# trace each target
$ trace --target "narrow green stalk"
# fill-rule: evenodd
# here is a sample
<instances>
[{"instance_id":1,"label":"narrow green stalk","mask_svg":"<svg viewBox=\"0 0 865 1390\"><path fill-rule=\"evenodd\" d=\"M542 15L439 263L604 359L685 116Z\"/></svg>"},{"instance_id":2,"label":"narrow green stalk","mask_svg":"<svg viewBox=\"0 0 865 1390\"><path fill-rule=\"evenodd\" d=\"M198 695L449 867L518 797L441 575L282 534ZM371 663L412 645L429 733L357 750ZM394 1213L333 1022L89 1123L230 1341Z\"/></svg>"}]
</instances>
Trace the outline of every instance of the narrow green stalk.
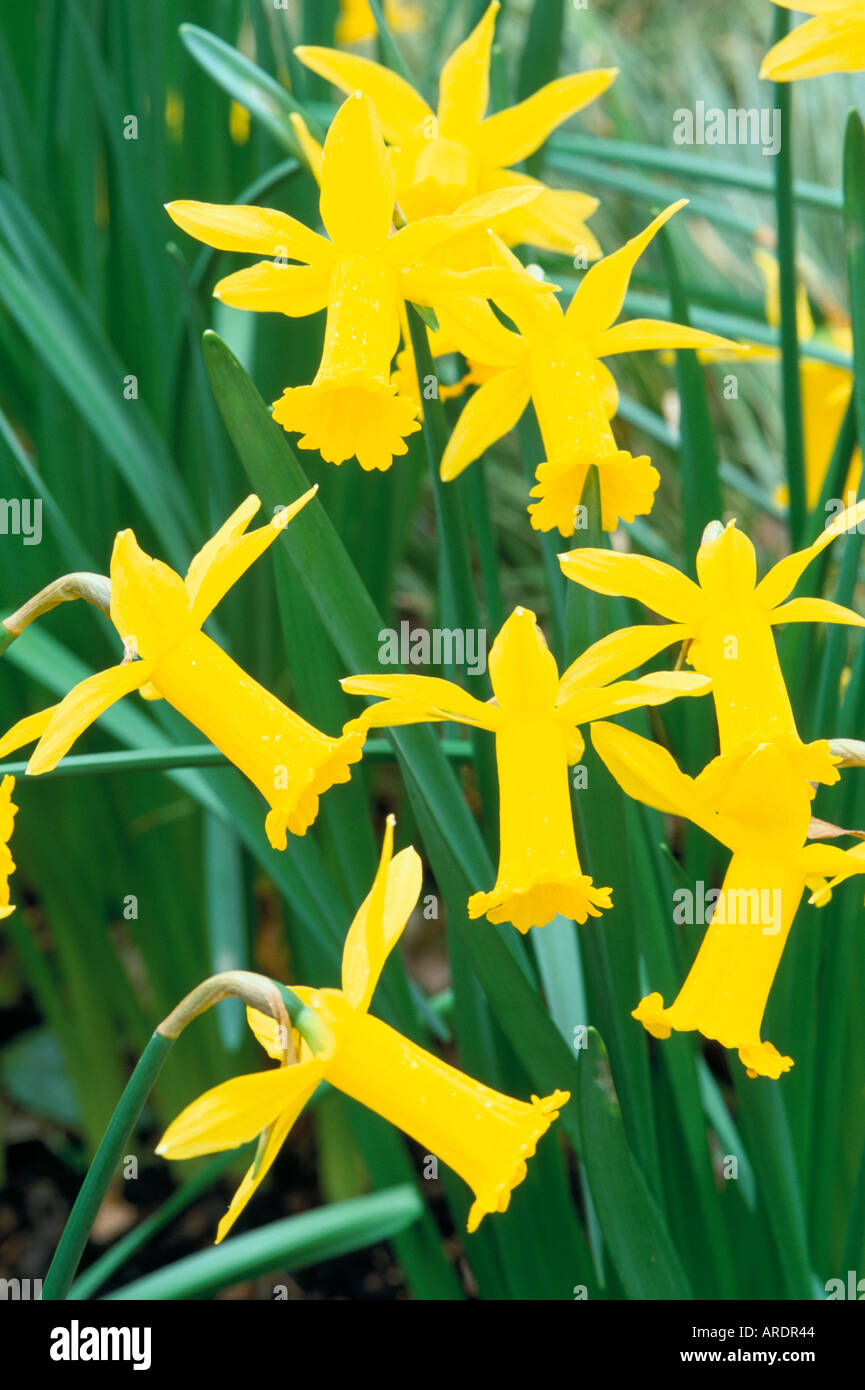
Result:
<instances>
[{"instance_id":1,"label":"narrow green stalk","mask_svg":"<svg viewBox=\"0 0 865 1390\"><path fill-rule=\"evenodd\" d=\"M229 761L220 750L209 744L193 744L167 749L140 749L110 753L67 756L51 773L41 774L42 778L53 780L62 777L138 771L158 771L183 768L228 766ZM473 747L467 738L441 739L441 748L446 757L457 763L471 761L474 755ZM384 738L371 738L364 745L364 757L366 761L389 762L396 758L391 742ZM22 776L27 772L27 759L0 763L0 775Z\"/></svg>"},{"instance_id":2,"label":"narrow green stalk","mask_svg":"<svg viewBox=\"0 0 865 1390\"><path fill-rule=\"evenodd\" d=\"M111 1119L70 1214L45 1280L42 1293L43 1300L66 1299L109 1183L121 1159L142 1109L163 1065L173 1041L157 1032L152 1036L136 1066Z\"/></svg>"}]
</instances>

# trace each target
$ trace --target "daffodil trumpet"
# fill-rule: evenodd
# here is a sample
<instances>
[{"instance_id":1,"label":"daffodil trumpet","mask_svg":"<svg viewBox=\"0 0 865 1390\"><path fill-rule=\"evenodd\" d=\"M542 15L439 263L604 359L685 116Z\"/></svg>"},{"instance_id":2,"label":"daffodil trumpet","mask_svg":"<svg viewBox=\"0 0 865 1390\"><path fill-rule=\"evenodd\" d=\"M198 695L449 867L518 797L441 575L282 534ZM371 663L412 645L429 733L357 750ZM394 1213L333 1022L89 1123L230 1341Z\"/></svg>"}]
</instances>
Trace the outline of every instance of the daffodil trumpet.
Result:
<instances>
[{"instance_id":1,"label":"daffodil trumpet","mask_svg":"<svg viewBox=\"0 0 865 1390\"><path fill-rule=\"evenodd\" d=\"M865 518L865 500L840 512L811 545L782 559L758 582L754 546L734 524L709 523L697 556L697 584L673 567L651 558L585 547L559 557L565 577L599 593L636 598L669 621L664 624L632 629L636 650L643 652L654 642L655 654L674 642L687 642L686 659L695 669L711 678L722 753L733 752L754 740L799 742L794 716L778 658L773 628L787 622L826 622L865 627L865 619L848 608L820 598L788 598L808 565L836 538L857 528ZM828 755L821 767L811 767L817 781L831 782L838 779Z\"/></svg>"},{"instance_id":2,"label":"daffodil trumpet","mask_svg":"<svg viewBox=\"0 0 865 1390\"><path fill-rule=\"evenodd\" d=\"M442 68L436 112L403 77L376 62L323 47L300 46L293 51L303 64L347 94L362 90L378 108L396 176L396 198L409 221L451 213L479 194L533 187L538 198L509 212L498 225L508 245L526 244L595 260L601 250L586 221L598 207L598 199L578 191L553 189L514 168L532 154L561 123L599 97L614 81L618 70L609 68L564 76L548 84L513 107L486 116L490 90L490 64L499 0L493 0L471 34L452 53Z\"/></svg>"},{"instance_id":3,"label":"daffodil trumpet","mask_svg":"<svg viewBox=\"0 0 865 1390\"><path fill-rule=\"evenodd\" d=\"M777 42L764 58L760 71L760 78L786 82L835 73L862 71L865 67L865 14L860 0L771 0L776 4L785 8L804 12L812 17Z\"/></svg>"},{"instance_id":4,"label":"daffodil trumpet","mask_svg":"<svg viewBox=\"0 0 865 1390\"><path fill-rule=\"evenodd\" d=\"M815 774L831 762L827 745L802 745L796 737L762 742L757 737L736 752L717 757L695 779L684 775L666 750L625 729L603 722L592 726L592 744L625 793L665 813L688 818L732 851L711 921L686 980L674 1002L666 1008L659 992L648 993L632 1013L655 1038L666 1039L672 1031L694 1031L737 1052L749 1075L777 1079L794 1061L761 1036L765 1004L805 887L820 891L826 878L865 872L865 859L831 844L808 843Z\"/></svg>"},{"instance_id":5,"label":"daffodil trumpet","mask_svg":"<svg viewBox=\"0 0 865 1390\"><path fill-rule=\"evenodd\" d=\"M253 782L271 807L264 826L273 848L285 849L288 831L301 836L316 818L319 798L332 784L349 780L350 765L361 758L363 739L356 731L331 739L284 705L243 670L202 630L202 625L225 594L316 493L314 488L275 514L269 523L250 532L246 529L261 504L255 495L248 497L193 559L185 579L141 550L131 529L117 534L110 570L110 617L125 649L122 663L80 682L60 703L16 723L0 741L0 757L38 738L27 768L30 775L51 771L102 712L125 695L138 689L146 699L163 698L189 720Z\"/></svg>"},{"instance_id":6,"label":"daffodil trumpet","mask_svg":"<svg viewBox=\"0 0 865 1390\"><path fill-rule=\"evenodd\" d=\"M616 324L634 265L657 232L688 200L672 203L639 234L588 270L565 311L554 296L523 302L500 294L495 300L516 326L509 330L482 301L467 299L444 306L438 322L449 343L457 343L472 365L469 380L479 383L460 415L442 458L441 478L452 480L516 424L531 400L534 406L547 458L538 463L529 511L532 527L569 537L583 523L580 510L589 469L598 469L602 527L609 531L650 512L660 477L647 456L636 457L618 447L610 422L618 409L618 390L604 359L617 354L666 348L733 347L728 340L680 324L644 319ZM503 266L520 264L498 240L498 255Z\"/></svg>"},{"instance_id":7,"label":"daffodil trumpet","mask_svg":"<svg viewBox=\"0 0 865 1390\"><path fill-rule=\"evenodd\" d=\"M664 703L678 696L704 694L709 680L684 673L661 672L628 682L615 679L638 664L628 649L625 661L609 638L589 649L560 676L532 611L518 606L506 621L491 647L489 664L494 700L484 704L448 680L410 675L357 675L341 681L347 693L385 697L346 726L346 730L432 721L455 721L495 734L500 806L500 845L497 881L491 891L474 893L467 904L470 918L485 916L494 924L510 922L522 933L547 924L558 914L582 923L611 906L611 888L597 887L581 867L575 838L568 767L578 762L585 746L578 725L625 710Z\"/></svg>"},{"instance_id":8,"label":"daffodil trumpet","mask_svg":"<svg viewBox=\"0 0 865 1390\"><path fill-rule=\"evenodd\" d=\"M472 199L451 215L427 218L394 232L395 178L372 101L358 91L343 103L332 122L319 160L308 144L309 158L321 177L320 214L328 236L323 236L283 212L255 207L180 201L167 204L168 215L187 233L218 249L262 253L272 257L218 281L214 297L236 308L302 317L327 309L325 340L318 369L312 384L288 388L274 405L273 416L287 431L299 434L300 448L318 450L326 461L338 464L354 456L364 470L385 470L407 450L406 438L418 428L416 403L398 394L390 370L400 340L400 315L407 300L436 310L467 294L486 296L508 291L517 297L547 295L554 286L540 285L522 270L477 264L469 269L449 269L446 252L447 243L538 197L540 189L530 186L496 190Z\"/></svg>"},{"instance_id":9,"label":"daffodil trumpet","mask_svg":"<svg viewBox=\"0 0 865 1390\"><path fill-rule=\"evenodd\" d=\"M467 1227L473 1232L486 1214L507 1209L512 1189L526 1176L526 1162L570 1095L563 1091L525 1103L490 1089L423 1049L368 1013L372 997L387 956L396 944L417 901L422 885L421 860L412 847L393 855L393 817L388 818L380 863L373 886L350 926L343 950L341 988L316 990L296 985L293 992L318 1017L333 1042L324 1055L314 1054L300 1036L294 1037L294 1062L288 1062L279 1022L254 1007L246 1009L249 1025L269 1056L281 1063L273 1070L233 1079L209 1091L186 1108L168 1128L156 1151L167 1159L182 1159L236 1147L258 1138L257 1154L219 1225L216 1242L222 1241L264 1178L306 1102L323 1080L379 1113L441 1159L467 1182L474 1194Z\"/></svg>"}]
</instances>

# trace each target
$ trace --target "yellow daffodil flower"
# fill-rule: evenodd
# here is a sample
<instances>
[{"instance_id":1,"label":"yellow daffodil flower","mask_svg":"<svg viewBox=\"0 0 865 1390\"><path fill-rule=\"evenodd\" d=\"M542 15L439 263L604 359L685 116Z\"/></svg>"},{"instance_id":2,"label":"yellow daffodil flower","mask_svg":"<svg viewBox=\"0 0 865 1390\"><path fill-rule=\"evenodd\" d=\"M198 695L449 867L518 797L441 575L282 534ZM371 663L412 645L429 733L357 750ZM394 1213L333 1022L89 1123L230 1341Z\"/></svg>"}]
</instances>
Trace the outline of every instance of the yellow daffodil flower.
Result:
<instances>
[{"instance_id":1,"label":"yellow daffodil flower","mask_svg":"<svg viewBox=\"0 0 865 1390\"><path fill-rule=\"evenodd\" d=\"M821 884L824 876L865 872L865 860L835 846L807 843L814 789L810 779L822 778L829 745L804 747L795 736L759 743L759 733L736 753L716 757L695 780L682 773L665 749L613 724L597 723L592 727L592 741L602 760L627 794L663 812L691 819L733 852L705 937L682 989L673 1004L665 1008L660 993L649 993L632 1013L655 1038L668 1038L671 1031L696 1031L737 1052L749 1075L776 1079L794 1063L761 1037L762 1021L771 986L804 888Z\"/></svg>"},{"instance_id":2,"label":"yellow daffodil flower","mask_svg":"<svg viewBox=\"0 0 865 1390\"><path fill-rule=\"evenodd\" d=\"M406 300L435 308L465 294L485 295L508 289L517 294L550 291L523 273L497 268L452 271L440 262L443 244L537 195L536 189L509 189L479 197L450 217L429 218L393 233L394 177L372 101L358 93L346 100L332 121L322 154L320 212L328 237L320 235L285 213L263 208L175 201L166 207L174 222L195 238L224 251L263 252L273 257L222 279L213 290L216 298L234 307L301 317L328 309L322 360L312 384L286 389L274 407L273 416L287 431L300 433L299 447L318 450L326 461L338 464L356 455L363 470L389 469L394 456L406 453L406 437L419 428L414 403L398 396L390 374L400 335L400 311Z\"/></svg>"},{"instance_id":3,"label":"yellow daffodil flower","mask_svg":"<svg viewBox=\"0 0 865 1390\"><path fill-rule=\"evenodd\" d=\"M15 866L9 846L14 827L14 818L18 808L11 800L16 780L10 775L5 775L0 786L0 920L9 916L15 909L10 903L9 879L15 870Z\"/></svg>"},{"instance_id":4,"label":"yellow daffodil flower","mask_svg":"<svg viewBox=\"0 0 865 1390\"><path fill-rule=\"evenodd\" d=\"M266 818L266 833L274 848L285 849L288 831L301 836L317 816L319 796L335 783L349 780L350 765L361 757L363 740L355 731L335 740L321 733L278 700L240 668L200 629L214 608L245 571L266 550L315 493L313 488L259 529L246 531L261 503L250 495L193 559L185 579L141 550L131 529L117 534L111 561L111 619L125 647L123 663L82 680L59 704L19 721L0 741L0 756L39 738L27 768L30 775L51 771L98 716L125 695L139 689L146 698L165 698L252 781L272 808Z\"/></svg>"},{"instance_id":5,"label":"yellow daffodil flower","mask_svg":"<svg viewBox=\"0 0 865 1390\"><path fill-rule=\"evenodd\" d=\"M760 78L783 82L840 72L857 72L865 69L865 11L860 0L772 0L776 5L806 13L812 17L783 38L766 54L760 72Z\"/></svg>"},{"instance_id":6,"label":"yellow daffodil flower","mask_svg":"<svg viewBox=\"0 0 865 1390\"><path fill-rule=\"evenodd\" d=\"M441 73L437 113L401 76L370 60L321 47L298 47L294 51L302 63L346 93L361 90L375 102L396 170L398 203L408 219L450 213L480 193L531 186L541 195L534 202L510 213L497 227L509 246L524 243L574 256L579 250L591 261L601 254L596 239L584 223L598 206L598 199L576 191L552 189L513 169L544 142L557 126L600 96L614 80L617 69L604 69L558 78L515 106L484 118L489 99L489 71L498 0L494 0L472 33L449 57Z\"/></svg>"},{"instance_id":7,"label":"yellow daffodil flower","mask_svg":"<svg viewBox=\"0 0 865 1390\"><path fill-rule=\"evenodd\" d=\"M495 701L483 703L447 680L405 674L352 676L340 682L348 693L387 697L345 727L362 729L428 721L453 721L488 730L495 734L500 798L500 852L497 882L491 891L474 893L467 906L472 919L485 915L493 923L511 922L520 932L546 924L559 914L582 923L611 905L609 887L597 888L579 864L571 807L568 766L578 762L585 746L577 726L628 709L664 703L678 696L703 694L710 684L703 678L665 671L630 681L610 682L636 664L629 648L625 659L609 639L588 649L561 677L532 612L519 606L505 622L491 649L488 663Z\"/></svg>"},{"instance_id":8,"label":"yellow daffodil flower","mask_svg":"<svg viewBox=\"0 0 865 1390\"><path fill-rule=\"evenodd\" d=\"M778 658L772 627L783 623L818 621L864 626L865 620L851 610L821 598L787 598L805 570L834 538L859 526L865 517L865 500L839 514L812 545L779 561L758 584L753 543L731 521L725 528L716 522L707 527L697 558L698 584L663 562L632 554L586 548L558 557L565 576L597 592L636 598L670 621L666 624L631 630L642 654L650 641L657 653L672 642L688 641L687 658L695 669L711 677L722 753L732 753L758 735L760 741L798 739L794 717ZM823 775L813 780L835 781L831 762L825 762Z\"/></svg>"},{"instance_id":9,"label":"yellow daffodil flower","mask_svg":"<svg viewBox=\"0 0 865 1390\"><path fill-rule=\"evenodd\" d=\"M416 903L422 884L421 860L412 847L392 856L393 817L388 820L380 864L372 889L350 927L343 950L341 990L292 987L304 1004L318 1012L335 1040L329 1056L314 1055L294 1032L295 1062L289 1065L288 1046L275 1019L248 1008L248 1022L263 1048L282 1065L270 1071L234 1078L199 1097L170 1125L156 1151L169 1159L181 1159L233 1148L260 1136L257 1155L220 1223L216 1241L222 1240L266 1175L301 1110L322 1080L374 1110L437 1156L467 1182L475 1196L467 1221L472 1233L486 1214L507 1209L511 1192L526 1176L526 1162L570 1095L562 1091L524 1103L482 1085L396 1032L367 1011L387 956L397 942Z\"/></svg>"},{"instance_id":10,"label":"yellow daffodil flower","mask_svg":"<svg viewBox=\"0 0 865 1390\"><path fill-rule=\"evenodd\" d=\"M602 359L612 355L652 349L731 345L724 339L683 325L644 319L617 324L634 264L657 232L686 202L669 205L645 230L588 270L565 312L554 296L525 303L499 296L497 301L517 326L518 332L509 331L484 303L469 300L447 306L439 318L440 325L472 361L474 379L479 379L477 364L482 364L486 378L466 404L446 448L440 469L443 479L453 479L516 424L530 399L533 403L548 458L538 466L529 512L532 526L546 532L556 527L564 537L573 535L588 469L598 468L603 528L609 531L650 511L660 478L647 456L636 457L618 448L610 423L619 403L615 381ZM500 245L505 265L514 258Z\"/></svg>"},{"instance_id":11,"label":"yellow daffodil flower","mask_svg":"<svg viewBox=\"0 0 865 1390\"><path fill-rule=\"evenodd\" d=\"M335 26L335 39L340 44L350 45L374 39L377 33L377 27L368 0L340 0L340 13ZM423 12L420 6L408 0L385 0L384 13L387 24L394 33L410 33L422 28Z\"/></svg>"}]
</instances>

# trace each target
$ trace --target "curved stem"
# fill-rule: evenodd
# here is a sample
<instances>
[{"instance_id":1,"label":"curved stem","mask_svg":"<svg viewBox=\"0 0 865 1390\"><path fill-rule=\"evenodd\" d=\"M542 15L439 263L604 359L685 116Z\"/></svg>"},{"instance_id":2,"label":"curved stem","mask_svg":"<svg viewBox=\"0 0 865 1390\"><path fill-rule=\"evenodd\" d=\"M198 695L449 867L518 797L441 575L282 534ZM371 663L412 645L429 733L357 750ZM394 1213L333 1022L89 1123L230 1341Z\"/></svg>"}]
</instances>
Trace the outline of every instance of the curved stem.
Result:
<instances>
[{"instance_id":1,"label":"curved stem","mask_svg":"<svg viewBox=\"0 0 865 1390\"><path fill-rule=\"evenodd\" d=\"M110 1120L68 1219L44 1283L42 1299L65 1299L70 1287L110 1180L122 1156L146 1100L154 1084L174 1040L155 1031L141 1056Z\"/></svg>"}]
</instances>

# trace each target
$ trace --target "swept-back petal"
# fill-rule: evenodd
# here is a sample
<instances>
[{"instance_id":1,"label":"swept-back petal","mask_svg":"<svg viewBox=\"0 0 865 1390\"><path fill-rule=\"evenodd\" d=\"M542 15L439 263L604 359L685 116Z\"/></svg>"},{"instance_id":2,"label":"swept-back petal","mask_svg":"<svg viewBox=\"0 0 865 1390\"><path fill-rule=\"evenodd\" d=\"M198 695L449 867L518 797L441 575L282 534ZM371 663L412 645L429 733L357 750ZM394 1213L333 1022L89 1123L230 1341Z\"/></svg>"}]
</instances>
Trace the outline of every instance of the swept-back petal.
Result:
<instances>
[{"instance_id":1,"label":"swept-back petal","mask_svg":"<svg viewBox=\"0 0 865 1390\"><path fill-rule=\"evenodd\" d=\"M498 373L489 380L481 384L465 405L451 434L441 461L441 476L443 480L452 480L496 442L514 427L528 404L529 396L528 386L522 373L517 370L506 370Z\"/></svg>"},{"instance_id":2,"label":"swept-back petal","mask_svg":"<svg viewBox=\"0 0 865 1390\"><path fill-rule=\"evenodd\" d=\"M263 261L222 278L214 287L213 297L233 307L258 312L278 312L291 317L305 317L326 308L331 268L324 264L295 266L278 265L269 261Z\"/></svg>"},{"instance_id":3,"label":"swept-back petal","mask_svg":"<svg viewBox=\"0 0 865 1390\"><path fill-rule=\"evenodd\" d=\"M378 696L399 706L404 716L395 721L399 723L451 720L492 730L496 725L498 711L492 706L479 701L458 686L444 679L396 673L388 676L358 675L341 679L340 684L347 693ZM371 706L351 723L384 728L390 721L380 718L385 706Z\"/></svg>"},{"instance_id":4,"label":"swept-back petal","mask_svg":"<svg viewBox=\"0 0 865 1390\"><path fill-rule=\"evenodd\" d=\"M443 66L440 78L438 110L438 136L473 145L476 130L483 118L489 101L490 56L494 33L496 17L500 7L499 0L492 0L479 22L469 35L452 53Z\"/></svg>"},{"instance_id":5,"label":"swept-back petal","mask_svg":"<svg viewBox=\"0 0 865 1390\"><path fill-rule=\"evenodd\" d=\"M249 496L191 561L185 582L190 601L192 621L200 626L224 596L253 563L260 557L304 506L315 496L318 487L313 487L294 502L276 513L269 523L248 533L246 527L261 505L256 495Z\"/></svg>"},{"instance_id":6,"label":"swept-back petal","mask_svg":"<svg viewBox=\"0 0 865 1390\"><path fill-rule=\"evenodd\" d=\"M309 1073L305 1084L293 1096L290 1102L259 1141L262 1146L243 1178L226 1212L219 1222L215 1243L219 1244L229 1232L268 1173L297 1118L318 1084L320 1077Z\"/></svg>"},{"instance_id":7,"label":"swept-back petal","mask_svg":"<svg viewBox=\"0 0 865 1390\"><path fill-rule=\"evenodd\" d=\"M127 694L139 688L150 677L155 663L147 661L136 661L113 667L93 675L78 684L54 709L51 717L32 755L27 769L29 774L36 775L52 770L67 752L78 736L82 733L110 706Z\"/></svg>"},{"instance_id":8,"label":"swept-back petal","mask_svg":"<svg viewBox=\"0 0 865 1390\"><path fill-rule=\"evenodd\" d=\"M852 4L839 9L821 11L780 40L765 56L759 74L761 78L777 81L788 81L842 72L861 71L865 66L865 25L861 14ZM813 4L795 7L813 11Z\"/></svg>"},{"instance_id":9,"label":"swept-back petal","mask_svg":"<svg viewBox=\"0 0 865 1390\"><path fill-rule=\"evenodd\" d=\"M612 84L619 70L611 67L557 78L514 106L492 115L481 126L478 139L479 152L484 164L507 167L520 162L537 149L557 126L600 96Z\"/></svg>"},{"instance_id":10,"label":"swept-back petal","mask_svg":"<svg viewBox=\"0 0 865 1390\"><path fill-rule=\"evenodd\" d=\"M559 556L559 563L566 577L599 593L634 598L673 622L691 625L699 620L703 601L699 587L679 571L663 562L646 557L584 547Z\"/></svg>"},{"instance_id":11,"label":"swept-back petal","mask_svg":"<svg viewBox=\"0 0 865 1390\"><path fill-rule=\"evenodd\" d=\"M685 817L699 824L706 824L705 809L698 796L693 779L682 772L666 749L628 730L606 722L596 722L591 727L592 743L605 765L628 796L663 812Z\"/></svg>"},{"instance_id":12,"label":"swept-back petal","mask_svg":"<svg viewBox=\"0 0 865 1390\"><path fill-rule=\"evenodd\" d=\"M578 191L550 188L513 171L497 170L484 180L487 184L508 187L534 184L539 196L526 205L505 214L496 221L497 234L510 246L525 244L544 250L563 253L573 258L581 255L588 264L603 255L598 241L586 224L586 219L594 213L599 205L599 199Z\"/></svg>"},{"instance_id":13,"label":"swept-back petal","mask_svg":"<svg viewBox=\"0 0 865 1390\"><path fill-rule=\"evenodd\" d=\"M734 349L738 355L748 353L748 346L705 331L670 322L648 319L638 319L617 324L599 334L591 345L592 352L601 357L637 351L683 349Z\"/></svg>"},{"instance_id":14,"label":"swept-back petal","mask_svg":"<svg viewBox=\"0 0 865 1390\"><path fill-rule=\"evenodd\" d=\"M413 848L409 847L399 853L388 864L383 851L382 862L373 889L358 911L346 937L342 960L342 993L351 1007L363 1011L367 1009L388 955L402 933L419 896L422 885L422 867L420 858Z\"/></svg>"},{"instance_id":15,"label":"swept-back petal","mask_svg":"<svg viewBox=\"0 0 865 1390\"><path fill-rule=\"evenodd\" d=\"M395 175L384 142L378 116L370 98L357 91L347 98L334 116L324 144L320 204L321 218L331 239L343 250L375 251L385 248L392 226L395 191Z\"/></svg>"},{"instance_id":16,"label":"swept-back petal","mask_svg":"<svg viewBox=\"0 0 865 1390\"><path fill-rule=\"evenodd\" d=\"M256 206L227 205L181 200L166 205L166 209L174 222L191 236L217 249L277 256L310 264L332 256L332 249L326 239L286 213Z\"/></svg>"},{"instance_id":17,"label":"swept-back petal","mask_svg":"<svg viewBox=\"0 0 865 1390\"><path fill-rule=\"evenodd\" d=\"M55 705L25 717L14 724L0 740L0 758L5 758L9 753L18 749L39 738L47 727L59 706Z\"/></svg>"},{"instance_id":18,"label":"swept-back petal","mask_svg":"<svg viewBox=\"0 0 865 1390\"><path fill-rule=\"evenodd\" d=\"M110 566L111 588L110 614L112 622L123 641L145 659L157 659L193 627L186 588L180 576L168 566L142 551L132 530L123 530L116 535Z\"/></svg>"},{"instance_id":19,"label":"swept-back petal","mask_svg":"<svg viewBox=\"0 0 865 1390\"><path fill-rule=\"evenodd\" d=\"M768 618L773 625L791 622L827 622L848 625L865 626L865 618L846 607L824 599L801 597L792 600L773 609Z\"/></svg>"},{"instance_id":20,"label":"swept-back petal","mask_svg":"<svg viewBox=\"0 0 865 1390\"><path fill-rule=\"evenodd\" d=\"M201 1095L181 1112L169 1126L155 1150L159 1155L171 1159L186 1159L237 1147L248 1142L267 1129L301 1092L306 1097L322 1075L322 1065L314 1060L289 1066L232 1078Z\"/></svg>"},{"instance_id":21,"label":"swept-back petal","mask_svg":"<svg viewBox=\"0 0 865 1390\"><path fill-rule=\"evenodd\" d=\"M389 239L387 251L395 266L408 269L416 265L436 249L474 227L486 226L520 208L537 200L541 192L541 185L526 183L511 187L504 187L484 193L463 203L455 212L421 218L409 223ZM454 265L453 269L468 269L473 267Z\"/></svg>"},{"instance_id":22,"label":"swept-back petal","mask_svg":"<svg viewBox=\"0 0 865 1390\"><path fill-rule=\"evenodd\" d=\"M311 134L302 116L296 112L291 114L289 118L302 152L317 183L321 184L323 161L323 147Z\"/></svg>"},{"instance_id":23,"label":"swept-back petal","mask_svg":"<svg viewBox=\"0 0 865 1390\"><path fill-rule=\"evenodd\" d=\"M858 528L865 517L865 498L836 516L830 525L825 528L813 544L780 560L764 577L757 586L756 595L765 608L774 608L788 596L809 564L838 536Z\"/></svg>"},{"instance_id":24,"label":"swept-back petal","mask_svg":"<svg viewBox=\"0 0 865 1390\"><path fill-rule=\"evenodd\" d=\"M629 681L619 681L601 689L584 689L576 692L568 701L558 703L556 715L569 723L582 724L637 708L660 705L683 696L698 696L708 693L711 683L710 678L686 672L658 672Z\"/></svg>"},{"instance_id":25,"label":"swept-back petal","mask_svg":"<svg viewBox=\"0 0 865 1390\"><path fill-rule=\"evenodd\" d=\"M675 642L685 640L689 634L688 627L674 624L652 625L648 624L621 629L607 635L586 649L565 671L559 685L559 702L563 703L579 690L587 687L596 688L618 678L641 665Z\"/></svg>"},{"instance_id":26,"label":"swept-back petal","mask_svg":"<svg viewBox=\"0 0 865 1390\"><path fill-rule=\"evenodd\" d=\"M566 312L566 322L581 339L593 339L612 325L621 310L634 265L657 232L677 211L687 204L688 199L681 199L667 207L641 232L619 249L598 262L586 272Z\"/></svg>"},{"instance_id":27,"label":"swept-back petal","mask_svg":"<svg viewBox=\"0 0 865 1390\"><path fill-rule=\"evenodd\" d=\"M518 605L500 629L489 653L489 673L495 696L503 714L513 715L551 714L558 693L559 675L555 660L532 611Z\"/></svg>"},{"instance_id":28,"label":"swept-back petal","mask_svg":"<svg viewBox=\"0 0 865 1390\"><path fill-rule=\"evenodd\" d=\"M368 59L322 47L300 46L294 49L295 54L304 65L347 94L359 90L371 98L378 112L384 134L389 142L400 144L410 138L425 121L434 116L432 109L407 81L389 69Z\"/></svg>"}]
</instances>

